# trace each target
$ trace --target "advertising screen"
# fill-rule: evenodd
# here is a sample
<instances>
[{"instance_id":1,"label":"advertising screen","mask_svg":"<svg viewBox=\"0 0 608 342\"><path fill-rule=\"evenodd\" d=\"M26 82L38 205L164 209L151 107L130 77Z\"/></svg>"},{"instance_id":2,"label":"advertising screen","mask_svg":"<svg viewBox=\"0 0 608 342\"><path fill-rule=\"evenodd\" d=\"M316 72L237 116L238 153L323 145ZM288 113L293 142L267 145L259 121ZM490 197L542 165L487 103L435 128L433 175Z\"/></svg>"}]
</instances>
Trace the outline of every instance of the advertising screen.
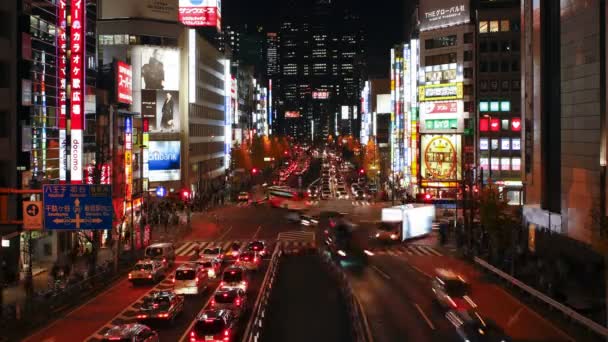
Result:
<instances>
[{"instance_id":1,"label":"advertising screen","mask_svg":"<svg viewBox=\"0 0 608 342\"><path fill-rule=\"evenodd\" d=\"M300 112L298 111L286 111L285 114L285 118L299 118L300 116Z\"/></svg>"},{"instance_id":2,"label":"advertising screen","mask_svg":"<svg viewBox=\"0 0 608 342\"><path fill-rule=\"evenodd\" d=\"M179 14L178 18L181 23L188 26L204 26L221 28L221 0L179 0Z\"/></svg>"},{"instance_id":3,"label":"advertising screen","mask_svg":"<svg viewBox=\"0 0 608 342\"><path fill-rule=\"evenodd\" d=\"M143 117L149 119L149 131L152 133L173 133L181 131L180 130L179 97L179 91L150 90L142 90L142 106L141 108Z\"/></svg>"},{"instance_id":4,"label":"advertising screen","mask_svg":"<svg viewBox=\"0 0 608 342\"><path fill-rule=\"evenodd\" d=\"M100 19L134 18L149 19L176 22L178 18L178 0L139 0L135 1L113 0L101 0Z\"/></svg>"},{"instance_id":5,"label":"advertising screen","mask_svg":"<svg viewBox=\"0 0 608 342\"><path fill-rule=\"evenodd\" d=\"M341 119L344 120L348 120L349 118L349 107L347 106L341 106Z\"/></svg>"},{"instance_id":6,"label":"advertising screen","mask_svg":"<svg viewBox=\"0 0 608 342\"><path fill-rule=\"evenodd\" d=\"M327 91L315 91L311 93L313 94L312 95L313 99L328 99L329 97L329 92Z\"/></svg>"},{"instance_id":7,"label":"advertising screen","mask_svg":"<svg viewBox=\"0 0 608 342\"><path fill-rule=\"evenodd\" d=\"M424 180L435 181L454 181L461 179L460 154L460 148L462 145L460 141L460 135L453 134L451 135L421 135L421 175Z\"/></svg>"},{"instance_id":8,"label":"advertising screen","mask_svg":"<svg viewBox=\"0 0 608 342\"><path fill-rule=\"evenodd\" d=\"M180 56L180 51L175 49L156 47L150 47L146 46L141 49L141 77L142 75L141 86L142 90L179 90L179 80L180 66L179 62Z\"/></svg>"},{"instance_id":9,"label":"advertising screen","mask_svg":"<svg viewBox=\"0 0 608 342\"><path fill-rule=\"evenodd\" d=\"M118 61L116 65L116 96L117 102L128 104L132 104L133 101L132 96L132 72L131 65Z\"/></svg>"},{"instance_id":10,"label":"advertising screen","mask_svg":"<svg viewBox=\"0 0 608 342\"><path fill-rule=\"evenodd\" d=\"M150 141L149 148L149 179L151 182L170 181L175 181L180 180L180 166L181 158L179 141Z\"/></svg>"},{"instance_id":11,"label":"advertising screen","mask_svg":"<svg viewBox=\"0 0 608 342\"><path fill-rule=\"evenodd\" d=\"M421 86L418 88L419 94L419 101L430 101L453 100L463 99L463 82L456 82L458 83L453 83L430 85Z\"/></svg>"},{"instance_id":12,"label":"advertising screen","mask_svg":"<svg viewBox=\"0 0 608 342\"><path fill-rule=\"evenodd\" d=\"M419 14L420 22L420 30L425 31L448 26L456 25L469 22L470 20L470 16L469 1L465 0L426 0L420 2Z\"/></svg>"}]
</instances>

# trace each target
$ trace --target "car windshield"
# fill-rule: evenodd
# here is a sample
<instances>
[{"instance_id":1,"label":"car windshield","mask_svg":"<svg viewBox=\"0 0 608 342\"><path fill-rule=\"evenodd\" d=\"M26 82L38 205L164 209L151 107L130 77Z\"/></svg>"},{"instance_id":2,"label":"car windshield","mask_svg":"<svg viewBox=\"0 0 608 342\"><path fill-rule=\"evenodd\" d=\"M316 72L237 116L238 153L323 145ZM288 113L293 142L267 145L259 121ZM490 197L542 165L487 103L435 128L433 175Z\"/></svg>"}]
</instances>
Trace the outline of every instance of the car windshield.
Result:
<instances>
[{"instance_id":1,"label":"car windshield","mask_svg":"<svg viewBox=\"0 0 608 342\"><path fill-rule=\"evenodd\" d=\"M199 336L212 335L216 335L222 333L225 328L225 324L222 320L218 319L209 319L207 320L201 320L197 321L194 327L195 332Z\"/></svg>"},{"instance_id":2,"label":"car windshield","mask_svg":"<svg viewBox=\"0 0 608 342\"><path fill-rule=\"evenodd\" d=\"M236 291L229 291L231 292L227 292L217 293L214 297L214 299L216 303L233 303L236 297Z\"/></svg>"},{"instance_id":3,"label":"car windshield","mask_svg":"<svg viewBox=\"0 0 608 342\"><path fill-rule=\"evenodd\" d=\"M223 277L223 281L228 282L237 282L242 281L242 271L240 270L228 270L224 273Z\"/></svg>"},{"instance_id":4,"label":"car windshield","mask_svg":"<svg viewBox=\"0 0 608 342\"><path fill-rule=\"evenodd\" d=\"M161 256L163 251L162 248L148 248L146 251L146 256L154 258L155 257Z\"/></svg>"},{"instance_id":5,"label":"car windshield","mask_svg":"<svg viewBox=\"0 0 608 342\"><path fill-rule=\"evenodd\" d=\"M391 223L386 222L382 222L379 226L378 229L382 231L386 231L388 232L397 230L401 225L401 222Z\"/></svg>"},{"instance_id":6,"label":"car windshield","mask_svg":"<svg viewBox=\"0 0 608 342\"><path fill-rule=\"evenodd\" d=\"M262 250L264 247L263 243L259 242L253 242L249 244L248 249L251 250Z\"/></svg>"},{"instance_id":7,"label":"car windshield","mask_svg":"<svg viewBox=\"0 0 608 342\"><path fill-rule=\"evenodd\" d=\"M153 268L151 264L137 264L134 266L134 270L139 271L151 271Z\"/></svg>"},{"instance_id":8,"label":"car windshield","mask_svg":"<svg viewBox=\"0 0 608 342\"><path fill-rule=\"evenodd\" d=\"M445 285L448 295L455 297L462 297L468 294L469 290L469 288L468 284L459 280L449 280L445 281Z\"/></svg>"},{"instance_id":9,"label":"car windshield","mask_svg":"<svg viewBox=\"0 0 608 342\"><path fill-rule=\"evenodd\" d=\"M219 254L220 253L220 249L218 248L206 248L208 249L204 249L203 254L211 255L215 254Z\"/></svg>"},{"instance_id":10,"label":"car windshield","mask_svg":"<svg viewBox=\"0 0 608 342\"><path fill-rule=\"evenodd\" d=\"M165 308L169 306L170 306L170 302L169 298L165 297L148 297L144 299L144 306L152 306L156 308L160 307L161 308Z\"/></svg>"},{"instance_id":11,"label":"car windshield","mask_svg":"<svg viewBox=\"0 0 608 342\"><path fill-rule=\"evenodd\" d=\"M195 276L196 274L194 270L177 270L175 275L175 279L178 280L191 280L195 279Z\"/></svg>"},{"instance_id":12,"label":"car windshield","mask_svg":"<svg viewBox=\"0 0 608 342\"><path fill-rule=\"evenodd\" d=\"M241 258L245 260L250 260L250 259L252 260L255 256L256 255L252 252L248 252L241 254Z\"/></svg>"},{"instance_id":13,"label":"car windshield","mask_svg":"<svg viewBox=\"0 0 608 342\"><path fill-rule=\"evenodd\" d=\"M205 268L209 268L213 267L213 264L211 262L207 261L208 262L204 262L200 264Z\"/></svg>"}]
</instances>

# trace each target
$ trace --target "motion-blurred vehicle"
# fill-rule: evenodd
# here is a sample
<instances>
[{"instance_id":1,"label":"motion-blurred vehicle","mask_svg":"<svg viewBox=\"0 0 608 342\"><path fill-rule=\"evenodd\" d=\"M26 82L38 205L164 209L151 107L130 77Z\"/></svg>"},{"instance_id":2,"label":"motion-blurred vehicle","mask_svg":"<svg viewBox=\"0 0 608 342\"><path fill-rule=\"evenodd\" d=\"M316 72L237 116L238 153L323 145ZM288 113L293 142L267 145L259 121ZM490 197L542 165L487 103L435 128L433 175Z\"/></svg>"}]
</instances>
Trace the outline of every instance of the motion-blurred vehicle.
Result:
<instances>
[{"instance_id":1,"label":"motion-blurred vehicle","mask_svg":"<svg viewBox=\"0 0 608 342\"><path fill-rule=\"evenodd\" d=\"M252 271L256 271L259 269L261 262L261 258L256 252L250 251L245 251L240 255L236 262L236 265L243 267L248 270Z\"/></svg>"},{"instance_id":2,"label":"motion-blurred vehicle","mask_svg":"<svg viewBox=\"0 0 608 342\"><path fill-rule=\"evenodd\" d=\"M402 222L381 222L378 226L373 235L373 238L378 241L385 242L397 242L401 241Z\"/></svg>"},{"instance_id":3,"label":"motion-blurred vehicle","mask_svg":"<svg viewBox=\"0 0 608 342\"><path fill-rule=\"evenodd\" d=\"M242 202L246 202L249 201L250 198L249 193L245 192L240 192L238 195L238 201Z\"/></svg>"},{"instance_id":4,"label":"motion-blurred vehicle","mask_svg":"<svg viewBox=\"0 0 608 342\"><path fill-rule=\"evenodd\" d=\"M207 289L209 280L209 275L208 271L197 263L191 263L189 264L185 264L178 267L172 279L174 290L177 294L184 295L186 294L197 295L203 292Z\"/></svg>"},{"instance_id":5,"label":"motion-blurred vehicle","mask_svg":"<svg viewBox=\"0 0 608 342\"><path fill-rule=\"evenodd\" d=\"M213 246L215 247L208 247L204 249L203 250L199 255L200 259L209 260L216 260L223 261L224 256L222 251L222 247L218 246Z\"/></svg>"},{"instance_id":6,"label":"motion-blurred vehicle","mask_svg":"<svg viewBox=\"0 0 608 342\"><path fill-rule=\"evenodd\" d=\"M173 243L156 243L147 247L145 251L145 257L150 259L162 261L163 265L167 267L173 266L175 261L175 251Z\"/></svg>"},{"instance_id":7,"label":"motion-blurred vehicle","mask_svg":"<svg viewBox=\"0 0 608 342\"><path fill-rule=\"evenodd\" d=\"M164 278L167 271L162 262L163 261L148 259L138 261L131 271L128 275L128 279L133 285L144 282L157 282Z\"/></svg>"},{"instance_id":8,"label":"motion-blurred vehicle","mask_svg":"<svg viewBox=\"0 0 608 342\"><path fill-rule=\"evenodd\" d=\"M368 198L364 191L360 190L357 190L355 194L355 199L358 200L367 200Z\"/></svg>"},{"instance_id":9,"label":"motion-blurred vehicle","mask_svg":"<svg viewBox=\"0 0 608 342\"><path fill-rule=\"evenodd\" d=\"M470 292L470 286L462 276L452 270L441 268L439 268L434 271L436 271L436 275L431 284L431 286L436 302L445 309L462 311L465 310L475 309L477 306L469 296Z\"/></svg>"},{"instance_id":10,"label":"motion-blurred vehicle","mask_svg":"<svg viewBox=\"0 0 608 342\"><path fill-rule=\"evenodd\" d=\"M324 230L324 241L331 256L343 266L355 265L356 266L364 266L368 264L368 257L373 255L368 246L368 240L363 231L356 230L354 225L343 218L339 217L330 217L328 220L329 224Z\"/></svg>"},{"instance_id":11,"label":"motion-blurred vehicle","mask_svg":"<svg viewBox=\"0 0 608 342\"><path fill-rule=\"evenodd\" d=\"M221 267L221 262L217 260L208 260L202 259L196 262L200 267L202 267L207 273L209 278L215 279L216 278L220 275Z\"/></svg>"},{"instance_id":12,"label":"motion-blurred vehicle","mask_svg":"<svg viewBox=\"0 0 608 342\"><path fill-rule=\"evenodd\" d=\"M111 328L104 334L103 339L104 342L115 341L127 342L131 341L154 342L159 342L158 334L153 330L147 326L142 324L136 323L130 323L128 324L123 324L115 326Z\"/></svg>"},{"instance_id":13,"label":"motion-blurred vehicle","mask_svg":"<svg viewBox=\"0 0 608 342\"><path fill-rule=\"evenodd\" d=\"M237 242L233 242L229 246L224 253L224 260L232 260L236 259L240 255L241 249L241 243Z\"/></svg>"},{"instance_id":14,"label":"motion-blurred vehicle","mask_svg":"<svg viewBox=\"0 0 608 342\"><path fill-rule=\"evenodd\" d=\"M178 315L183 311L184 303L184 297L175 293L174 291L164 290L166 291L154 291L149 296L145 297L136 315L136 319L144 321L160 320L173 322Z\"/></svg>"},{"instance_id":15,"label":"motion-blurred vehicle","mask_svg":"<svg viewBox=\"0 0 608 342\"><path fill-rule=\"evenodd\" d=\"M220 288L224 287L227 288L239 288L246 291L248 287L250 278L248 273L246 269L242 267L238 266L230 266L224 270L221 280L220 284Z\"/></svg>"},{"instance_id":16,"label":"motion-blurred vehicle","mask_svg":"<svg viewBox=\"0 0 608 342\"><path fill-rule=\"evenodd\" d=\"M241 289L235 288L228 288L222 287L217 290L214 295L210 303L211 308L218 309L228 309L232 311L236 316L240 316L245 309L247 304L247 295L245 291Z\"/></svg>"},{"instance_id":17,"label":"motion-blurred vehicle","mask_svg":"<svg viewBox=\"0 0 608 342\"><path fill-rule=\"evenodd\" d=\"M300 223L302 226L309 227L318 225L319 221L318 218L316 218L312 216L306 215L302 215L301 218Z\"/></svg>"},{"instance_id":18,"label":"motion-blurred vehicle","mask_svg":"<svg viewBox=\"0 0 608 342\"><path fill-rule=\"evenodd\" d=\"M455 329L461 341L476 342L510 342L511 340L499 326L490 320L484 319L474 310L462 311L457 311L451 310L446 313L446 317Z\"/></svg>"},{"instance_id":19,"label":"motion-blurred vehicle","mask_svg":"<svg viewBox=\"0 0 608 342\"><path fill-rule=\"evenodd\" d=\"M201 341L210 342L229 342L234 341L234 337L237 320L233 312L229 310L221 309L205 309L199 313L195 319L195 322L189 334L189 342L196 342Z\"/></svg>"},{"instance_id":20,"label":"motion-blurred vehicle","mask_svg":"<svg viewBox=\"0 0 608 342\"><path fill-rule=\"evenodd\" d=\"M267 255L268 253L267 247L265 242L261 240L255 240L248 243L245 249L247 251L255 252L262 257Z\"/></svg>"}]
</instances>

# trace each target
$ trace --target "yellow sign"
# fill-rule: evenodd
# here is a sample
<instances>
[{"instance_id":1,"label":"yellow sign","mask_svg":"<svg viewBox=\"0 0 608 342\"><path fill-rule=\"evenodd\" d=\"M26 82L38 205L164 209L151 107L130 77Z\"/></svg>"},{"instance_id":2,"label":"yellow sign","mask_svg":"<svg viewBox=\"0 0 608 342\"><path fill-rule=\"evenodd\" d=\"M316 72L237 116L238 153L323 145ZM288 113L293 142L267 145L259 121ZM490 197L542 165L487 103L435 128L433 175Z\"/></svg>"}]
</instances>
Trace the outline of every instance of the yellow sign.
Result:
<instances>
[{"instance_id":1,"label":"yellow sign","mask_svg":"<svg viewBox=\"0 0 608 342\"><path fill-rule=\"evenodd\" d=\"M528 242L528 248L530 252L535 252L535 239L536 225L534 224L529 224L528 229L529 229Z\"/></svg>"},{"instance_id":2,"label":"yellow sign","mask_svg":"<svg viewBox=\"0 0 608 342\"><path fill-rule=\"evenodd\" d=\"M22 207L23 205L22 213L23 211L23 229L28 230L42 230L43 228L42 201L24 201Z\"/></svg>"},{"instance_id":3,"label":"yellow sign","mask_svg":"<svg viewBox=\"0 0 608 342\"><path fill-rule=\"evenodd\" d=\"M460 180L461 174L461 164L460 166L461 155L460 151L461 145L459 135L430 135L426 134L421 136L421 177L423 180L439 182L454 181Z\"/></svg>"},{"instance_id":4,"label":"yellow sign","mask_svg":"<svg viewBox=\"0 0 608 342\"><path fill-rule=\"evenodd\" d=\"M455 100L463 99L463 82L457 82L455 83L436 84L420 86L418 87L419 97L419 102L430 101Z\"/></svg>"}]
</instances>

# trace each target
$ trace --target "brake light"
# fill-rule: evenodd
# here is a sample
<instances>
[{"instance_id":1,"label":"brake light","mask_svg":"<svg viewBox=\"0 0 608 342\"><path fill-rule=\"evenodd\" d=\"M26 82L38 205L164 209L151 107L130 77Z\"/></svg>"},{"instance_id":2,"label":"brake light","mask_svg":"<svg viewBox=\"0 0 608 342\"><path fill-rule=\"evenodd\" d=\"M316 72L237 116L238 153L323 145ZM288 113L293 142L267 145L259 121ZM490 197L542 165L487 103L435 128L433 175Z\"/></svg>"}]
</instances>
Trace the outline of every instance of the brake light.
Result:
<instances>
[{"instance_id":1,"label":"brake light","mask_svg":"<svg viewBox=\"0 0 608 342\"><path fill-rule=\"evenodd\" d=\"M148 279L152 279L152 275L148 275Z\"/></svg>"},{"instance_id":2,"label":"brake light","mask_svg":"<svg viewBox=\"0 0 608 342\"><path fill-rule=\"evenodd\" d=\"M165 258L163 258L162 262L165 263L167 262L167 259Z\"/></svg>"},{"instance_id":3,"label":"brake light","mask_svg":"<svg viewBox=\"0 0 608 342\"><path fill-rule=\"evenodd\" d=\"M137 315L138 320L139 319L143 319L147 318L147 315L143 314L139 315Z\"/></svg>"},{"instance_id":4,"label":"brake light","mask_svg":"<svg viewBox=\"0 0 608 342\"><path fill-rule=\"evenodd\" d=\"M211 307L215 306L215 301L213 298L210 303Z\"/></svg>"},{"instance_id":5,"label":"brake light","mask_svg":"<svg viewBox=\"0 0 608 342\"><path fill-rule=\"evenodd\" d=\"M159 307L159 304L153 304L153 308L155 309Z\"/></svg>"},{"instance_id":6,"label":"brake light","mask_svg":"<svg viewBox=\"0 0 608 342\"><path fill-rule=\"evenodd\" d=\"M236 306L240 306L241 305L241 301L240 298L237 298L235 301Z\"/></svg>"},{"instance_id":7,"label":"brake light","mask_svg":"<svg viewBox=\"0 0 608 342\"><path fill-rule=\"evenodd\" d=\"M247 286L247 282L246 281L242 281L241 283L243 286Z\"/></svg>"},{"instance_id":8,"label":"brake light","mask_svg":"<svg viewBox=\"0 0 608 342\"><path fill-rule=\"evenodd\" d=\"M228 297L228 295L229 294L225 293L224 292L223 297Z\"/></svg>"},{"instance_id":9,"label":"brake light","mask_svg":"<svg viewBox=\"0 0 608 342\"><path fill-rule=\"evenodd\" d=\"M195 282L198 286L199 282L199 278L197 276L195 279Z\"/></svg>"},{"instance_id":10,"label":"brake light","mask_svg":"<svg viewBox=\"0 0 608 342\"><path fill-rule=\"evenodd\" d=\"M128 279L132 279L132 275L130 272L128 275Z\"/></svg>"},{"instance_id":11,"label":"brake light","mask_svg":"<svg viewBox=\"0 0 608 342\"><path fill-rule=\"evenodd\" d=\"M223 281L220 282L220 287L224 286L225 284L225 282Z\"/></svg>"},{"instance_id":12,"label":"brake light","mask_svg":"<svg viewBox=\"0 0 608 342\"><path fill-rule=\"evenodd\" d=\"M176 281L176 279L174 276L171 280L174 285Z\"/></svg>"},{"instance_id":13,"label":"brake light","mask_svg":"<svg viewBox=\"0 0 608 342\"><path fill-rule=\"evenodd\" d=\"M196 333L193 331L191 331L190 336L190 342L195 342L196 340Z\"/></svg>"},{"instance_id":14,"label":"brake light","mask_svg":"<svg viewBox=\"0 0 608 342\"><path fill-rule=\"evenodd\" d=\"M168 313L162 313L157 315L159 316L157 317L162 318L168 318Z\"/></svg>"},{"instance_id":15,"label":"brake light","mask_svg":"<svg viewBox=\"0 0 608 342\"><path fill-rule=\"evenodd\" d=\"M229 328L228 330L227 328L224 332L224 336L226 337L229 336L230 332Z\"/></svg>"}]
</instances>

